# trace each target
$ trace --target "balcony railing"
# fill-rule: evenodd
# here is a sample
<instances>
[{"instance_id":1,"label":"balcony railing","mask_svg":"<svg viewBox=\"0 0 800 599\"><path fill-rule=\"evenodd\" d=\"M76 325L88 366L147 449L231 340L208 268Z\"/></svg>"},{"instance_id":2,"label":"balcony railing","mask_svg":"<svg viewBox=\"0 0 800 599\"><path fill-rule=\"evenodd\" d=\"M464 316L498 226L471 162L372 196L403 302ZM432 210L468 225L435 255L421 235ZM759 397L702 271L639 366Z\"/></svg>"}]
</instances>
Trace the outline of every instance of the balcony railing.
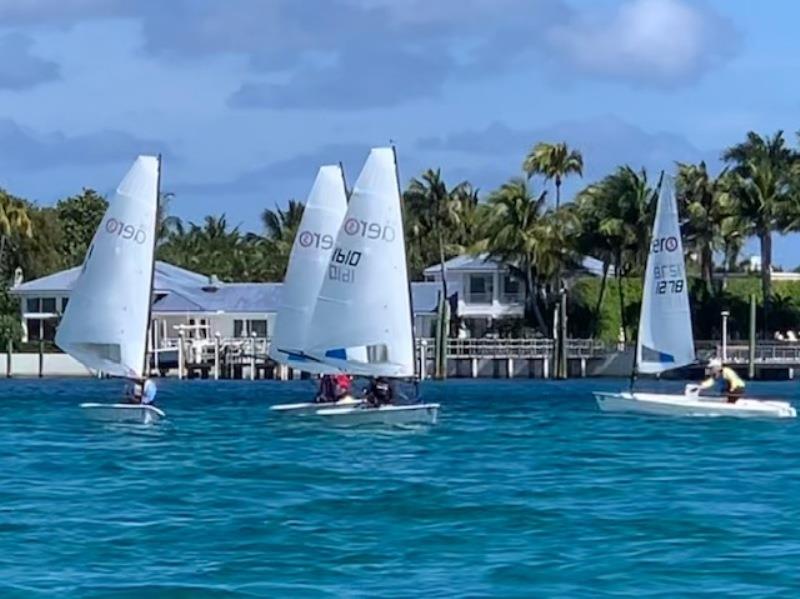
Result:
<instances>
[{"instance_id":1,"label":"balcony railing","mask_svg":"<svg viewBox=\"0 0 800 599\"><path fill-rule=\"evenodd\" d=\"M501 304L522 304L524 301L524 294L520 292L518 293L505 293L501 294L500 299Z\"/></svg>"},{"instance_id":2,"label":"balcony railing","mask_svg":"<svg viewBox=\"0 0 800 599\"><path fill-rule=\"evenodd\" d=\"M465 294L465 304L475 304L490 305L492 302L493 296L492 292L469 292Z\"/></svg>"}]
</instances>

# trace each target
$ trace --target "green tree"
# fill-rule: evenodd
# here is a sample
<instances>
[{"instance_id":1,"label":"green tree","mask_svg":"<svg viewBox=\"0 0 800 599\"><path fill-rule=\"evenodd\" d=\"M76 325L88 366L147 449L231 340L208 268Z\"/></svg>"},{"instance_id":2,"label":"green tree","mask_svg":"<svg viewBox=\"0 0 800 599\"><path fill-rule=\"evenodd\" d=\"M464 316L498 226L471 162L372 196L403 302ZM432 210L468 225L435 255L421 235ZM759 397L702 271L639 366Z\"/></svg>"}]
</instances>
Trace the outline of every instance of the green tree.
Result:
<instances>
[{"instance_id":1,"label":"green tree","mask_svg":"<svg viewBox=\"0 0 800 599\"><path fill-rule=\"evenodd\" d=\"M4 258L7 242L10 237L23 237L30 238L33 234L33 229L28 210L28 205L22 200L11 195L4 190L0 188L0 264L4 264Z\"/></svg>"},{"instance_id":2,"label":"green tree","mask_svg":"<svg viewBox=\"0 0 800 599\"><path fill-rule=\"evenodd\" d=\"M655 204L655 193L648 183L645 170L636 171L627 165L595 184L591 185L578 195L578 213L591 216L591 226L596 227L598 234L594 237L600 244L601 252L600 259L612 259L619 294L620 316L624 337L627 342L629 332L623 278L632 272L640 272L646 261L650 231L652 227Z\"/></svg>"},{"instance_id":3,"label":"green tree","mask_svg":"<svg viewBox=\"0 0 800 599\"><path fill-rule=\"evenodd\" d=\"M101 196L91 189L84 188L80 194L60 200L56 205L55 210L63 231L60 250L64 258L65 266L75 266L81 264L97 229L108 206L108 202Z\"/></svg>"},{"instance_id":4,"label":"green tree","mask_svg":"<svg viewBox=\"0 0 800 599\"><path fill-rule=\"evenodd\" d=\"M403 195L405 207L405 227L412 251L412 264L422 262L421 269L427 265L423 262L430 254L428 250L431 243L435 244L441 275L442 294L444 298L448 297L445 262L449 256L455 253L453 250L464 237L459 231L463 226L465 215L477 207L477 195L465 181L450 190L441 176L441 171L429 169L418 178L413 179Z\"/></svg>"},{"instance_id":5,"label":"green tree","mask_svg":"<svg viewBox=\"0 0 800 599\"><path fill-rule=\"evenodd\" d=\"M785 207L791 202L793 191L791 185L793 169L797 161L796 153L786 146L782 130L771 136L762 137L751 131L744 142L727 149L723 154L723 159L731 166L735 176L730 180L727 192L734 196L741 220L749 224L748 233L757 237L760 243L762 292L764 300L763 309L763 319L764 335L768 334L771 296L772 244L772 232L784 229L786 225Z\"/></svg>"},{"instance_id":6,"label":"green tree","mask_svg":"<svg viewBox=\"0 0 800 599\"><path fill-rule=\"evenodd\" d=\"M523 170L529 178L536 174L542 174L546 180L553 180L556 188L556 209L560 208L560 192L562 179L574 173L582 177L583 167L583 157L579 151L570 149L566 143L547 143L543 142L535 145L528 154L523 163Z\"/></svg>"},{"instance_id":7,"label":"green tree","mask_svg":"<svg viewBox=\"0 0 800 599\"><path fill-rule=\"evenodd\" d=\"M28 236L13 236L9 238L8 268L10 272L19 266L22 270L25 278L30 279L49 275L73 264L66 263L61 250L64 242L64 235L62 225L54 208L47 207L41 208L29 203L27 209L34 235Z\"/></svg>"},{"instance_id":8,"label":"green tree","mask_svg":"<svg viewBox=\"0 0 800 599\"><path fill-rule=\"evenodd\" d=\"M262 252L269 252L279 278L282 279L286 270L294 241L300 226L304 210L304 204L295 200L290 200L285 211L276 206L274 210L267 209L263 211L261 218L265 233L265 239L261 240L251 239L251 243L263 243Z\"/></svg>"},{"instance_id":9,"label":"green tree","mask_svg":"<svg viewBox=\"0 0 800 599\"><path fill-rule=\"evenodd\" d=\"M677 197L679 208L679 213L683 216L681 229L686 247L697 254L701 277L709 291L711 290L714 270L714 252L723 246L722 231L725 220L731 217L731 202L727 201L728 196L725 192L725 171L717 179L709 175L705 161L696 165L692 164L679 163L677 181Z\"/></svg>"},{"instance_id":10,"label":"green tree","mask_svg":"<svg viewBox=\"0 0 800 599\"><path fill-rule=\"evenodd\" d=\"M544 249L540 244L540 236L543 232L546 201L546 192L534 197L525 180L517 178L509 181L491 194L488 200L490 211L484 226L483 244L481 248L488 252L489 256L502 262L516 278L523 282L525 293L525 320L536 325L543 334L547 334L548 330L539 303L543 293L541 275L537 268L537 259L544 261Z\"/></svg>"}]
</instances>

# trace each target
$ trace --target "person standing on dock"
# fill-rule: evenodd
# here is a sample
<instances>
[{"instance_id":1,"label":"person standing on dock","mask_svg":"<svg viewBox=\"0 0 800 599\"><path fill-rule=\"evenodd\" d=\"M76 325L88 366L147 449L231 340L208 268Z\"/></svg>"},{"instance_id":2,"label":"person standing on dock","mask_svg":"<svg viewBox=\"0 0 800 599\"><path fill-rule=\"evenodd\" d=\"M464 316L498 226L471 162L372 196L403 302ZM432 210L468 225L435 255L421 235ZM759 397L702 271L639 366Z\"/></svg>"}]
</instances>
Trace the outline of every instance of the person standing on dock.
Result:
<instances>
[{"instance_id":1,"label":"person standing on dock","mask_svg":"<svg viewBox=\"0 0 800 599\"><path fill-rule=\"evenodd\" d=\"M731 368L723 365L722 360L718 358L712 358L709 362L707 368L708 376L699 386L699 390L712 388L717 381L720 385L722 394L726 395L728 403L734 403L743 396L745 389L745 384L735 371Z\"/></svg>"}]
</instances>

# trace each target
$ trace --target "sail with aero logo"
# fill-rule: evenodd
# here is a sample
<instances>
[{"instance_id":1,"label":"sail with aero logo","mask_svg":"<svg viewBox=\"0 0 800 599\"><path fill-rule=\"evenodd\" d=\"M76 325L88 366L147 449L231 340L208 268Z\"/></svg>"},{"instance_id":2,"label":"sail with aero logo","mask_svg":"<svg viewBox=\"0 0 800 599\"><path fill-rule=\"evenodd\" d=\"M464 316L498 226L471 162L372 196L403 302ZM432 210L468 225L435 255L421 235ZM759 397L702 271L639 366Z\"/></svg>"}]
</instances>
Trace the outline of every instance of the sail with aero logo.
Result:
<instances>
[{"instance_id":1,"label":"sail with aero logo","mask_svg":"<svg viewBox=\"0 0 800 599\"><path fill-rule=\"evenodd\" d=\"M415 373L411 313L400 195L394 150L390 148L372 149L355 185L314 310L311 328L313 339L309 352L321 361L349 374L368 376L413 377Z\"/></svg>"},{"instance_id":2,"label":"sail with aero logo","mask_svg":"<svg viewBox=\"0 0 800 599\"><path fill-rule=\"evenodd\" d=\"M673 179L664 175L660 191L644 281L642 304L636 352L637 371L644 373L657 373L687 365L695 361L695 355L684 258Z\"/></svg>"},{"instance_id":3,"label":"sail with aero logo","mask_svg":"<svg viewBox=\"0 0 800 599\"><path fill-rule=\"evenodd\" d=\"M139 379L144 376L151 302L158 195L160 160L153 156L139 156L119 186L97 230L85 259L82 271L71 292L65 312L58 328L55 341L59 347L89 368L113 376Z\"/></svg>"},{"instance_id":4,"label":"sail with aero logo","mask_svg":"<svg viewBox=\"0 0 800 599\"><path fill-rule=\"evenodd\" d=\"M309 195L292 249L282 289L275 327L270 346L270 358L297 369L319 374L330 374L338 371L338 369L311 358L307 353L312 314L316 300L326 274L335 243L337 234L347 209L347 200L343 173L341 166L321 166Z\"/></svg>"}]
</instances>

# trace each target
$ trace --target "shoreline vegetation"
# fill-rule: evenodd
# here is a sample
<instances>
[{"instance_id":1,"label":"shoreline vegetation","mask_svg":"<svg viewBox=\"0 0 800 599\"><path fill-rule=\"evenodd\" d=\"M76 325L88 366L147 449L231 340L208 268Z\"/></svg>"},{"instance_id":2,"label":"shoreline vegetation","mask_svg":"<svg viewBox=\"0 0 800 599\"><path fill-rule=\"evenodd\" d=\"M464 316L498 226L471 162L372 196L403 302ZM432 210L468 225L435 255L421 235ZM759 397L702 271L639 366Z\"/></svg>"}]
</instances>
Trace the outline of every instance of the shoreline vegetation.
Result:
<instances>
[{"instance_id":1,"label":"shoreline vegetation","mask_svg":"<svg viewBox=\"0 0 800 599\"><path fill-rule=\"evenodd\" d=\"M582 177L584 163L580 150L561 143L536 143L521 161L521 173L490 192L480 192L468 180L449 187L439 169L429 170L412 179L403 190L408 261L412 280L422 280L422 269L460 254L484 252L505 265L524 287L525 317L497 322L495 330L502 336L551 335L552 314L565 288L568 295L568 336L618 342L622 326L626 341L632 340L638 319L641 285L658 189L659 174L625 165L579 191L571 201L561 202L561 184L567 177ZM767 137L750 132L743 141L722 152L723 170L714 176L705 163L664 165L675 177L696 336L700 339L719 338L720 311L730 311L729 334L734 339L747 337L750 294L757 295L760 337L771 339L773 331L800 330L800 281L772 281L772 235L800 231L800 149L791 147L781 131ZM81 264L106 207L106 200L89 188L80 193L45 207L0 189L0 272L4 282L0 300L0 344L20 339L19 304L6 293L18 267L28 280ZM229 223L224 215L208 216L199 224L168 215L173 194L161 194L157 258L226 281L281 281L303 211L303 203L292 199L285 207L263 210L260 233L244 232ZM760 272L750 272L741 255L746 240L756 238L760 247ZM601 261L603 276L579 275L579 264L586 255Z\"/></svg>"}]
</instances>

